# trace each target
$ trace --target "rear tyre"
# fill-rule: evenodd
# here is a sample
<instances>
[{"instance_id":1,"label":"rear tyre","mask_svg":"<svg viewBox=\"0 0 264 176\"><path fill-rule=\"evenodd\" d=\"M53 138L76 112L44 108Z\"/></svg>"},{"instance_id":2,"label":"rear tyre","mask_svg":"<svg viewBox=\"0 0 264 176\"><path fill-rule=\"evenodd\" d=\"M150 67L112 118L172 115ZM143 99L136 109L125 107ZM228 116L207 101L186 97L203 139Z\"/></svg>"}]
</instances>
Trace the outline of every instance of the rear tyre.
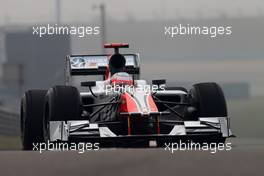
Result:
<instances>
[{"instance_id":1,"label":"rear tyre","mask_svg":"<svg viewBox=\"0 0 264 176\"><path fill-rule=\"evenodd\" d=\"M77 88L70 86L56 86L54 87L49 89L49 90L46 96L45 105L44 112L45 110L44 117L44 132L45 140L46 142L49 138L50 134L49 133L49 121L62 121L77 120L81 120L82 106L80 94Z\"/></svg>"},{"instance_id":2,"label":"rear tyre","mask_svg":"<svg viewBox=\"0 0 264 176\"><path fill-rule=\"evenodd\" d=\"M33 148L33 143L39 143L44 142L43 129L44 99L45 101L46 90L30 90L26 92L25 93L23 97L22 96L20 111L20 126L21 134L22 146L24 150L32 150Z\"/></svg>"}]
</instances>

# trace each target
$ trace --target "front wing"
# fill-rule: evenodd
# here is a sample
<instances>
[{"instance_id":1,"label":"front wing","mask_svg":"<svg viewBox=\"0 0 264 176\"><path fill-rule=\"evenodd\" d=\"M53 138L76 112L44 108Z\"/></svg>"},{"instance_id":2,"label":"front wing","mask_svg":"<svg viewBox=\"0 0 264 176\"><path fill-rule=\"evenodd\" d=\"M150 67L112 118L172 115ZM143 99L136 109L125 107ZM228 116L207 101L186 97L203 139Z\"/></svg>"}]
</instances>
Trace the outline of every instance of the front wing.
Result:
<instances>
[{"instance_id":1,"label":"front wing","mask_svg":"<svg viewBox=\"0 0 264 176\"><path fill-rule=\"evenodd\" d=\"M170 123L173 127L168 134L155 134L133 135L117 135L108 128L106 124L98 123L89 123L89 121L50 121L49 124L50 135L49 138L51 142L77 142L75 143L84 142L99 143L100 147L124 147L147 146L162 146L166 142L191 142L219 142L224 141L224 139L232 136L229 123L229 117L209 117L205 118L203 117L196 121L186 121L182 122L174 121L165 121L159 123Z\"/></svg>"}]
</instances>

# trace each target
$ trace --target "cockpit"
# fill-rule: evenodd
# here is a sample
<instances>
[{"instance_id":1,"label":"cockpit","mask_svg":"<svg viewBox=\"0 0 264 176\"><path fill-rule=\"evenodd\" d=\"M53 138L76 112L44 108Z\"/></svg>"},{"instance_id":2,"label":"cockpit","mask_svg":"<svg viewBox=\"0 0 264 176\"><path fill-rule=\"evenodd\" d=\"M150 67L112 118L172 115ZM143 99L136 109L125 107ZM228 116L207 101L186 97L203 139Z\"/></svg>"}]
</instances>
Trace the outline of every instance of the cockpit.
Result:
<instances>
[{"instance_id":1,"label":"cockpit","mask_svg":"<svg viewBox=\"0 0 264 176\"><path fill-rule=\"evenodd\" d=\"M126 72L117 72L119 73L115 73L110 79L110 83L113 85L133 85L133 79L131 75Z\"/></svg>"}]
</instances>

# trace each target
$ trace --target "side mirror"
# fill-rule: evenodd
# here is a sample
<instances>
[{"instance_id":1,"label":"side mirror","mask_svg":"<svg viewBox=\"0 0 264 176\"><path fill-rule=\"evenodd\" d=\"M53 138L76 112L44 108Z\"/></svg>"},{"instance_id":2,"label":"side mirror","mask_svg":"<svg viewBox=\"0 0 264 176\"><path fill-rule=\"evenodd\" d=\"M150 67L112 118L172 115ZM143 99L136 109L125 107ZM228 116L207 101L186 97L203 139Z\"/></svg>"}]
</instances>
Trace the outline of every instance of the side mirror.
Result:
<instances>
[{"instance_id":1,"label":"side mirror","mask_svg":"<svg viewBox=\"0 0 264 176\"><path fill-rule=\"evenodd\" d=\"M81 86L84 87L92 87L96 86L96 82L94 81L89 81L85 82L81 82Z\"/></svg>"},{"instance_id":2,"label":"side mirror","mask_svg":"<svg viewBox=\"0 0 264 176\"><path fill-rule=\"evenodd\" d=\"M94 94L91 87L92 87L96 86L96 82L94 81L88 81L86 82L81 82L81 86L84 87L88 87L92 95L96 98L97 98L97 95Z\"/></svg>"},{"instance_id":3,"label":"side mirror","mask_svg":"<svg viewBox=\"0 0 264 176\"><path fill-rule=\"evenodd\" d=\"M159 85L157 86L164 84L166 84L166 80L165 79L161 79L159 80L152 80L152 85Z\"/></svg>"}]
</instances>

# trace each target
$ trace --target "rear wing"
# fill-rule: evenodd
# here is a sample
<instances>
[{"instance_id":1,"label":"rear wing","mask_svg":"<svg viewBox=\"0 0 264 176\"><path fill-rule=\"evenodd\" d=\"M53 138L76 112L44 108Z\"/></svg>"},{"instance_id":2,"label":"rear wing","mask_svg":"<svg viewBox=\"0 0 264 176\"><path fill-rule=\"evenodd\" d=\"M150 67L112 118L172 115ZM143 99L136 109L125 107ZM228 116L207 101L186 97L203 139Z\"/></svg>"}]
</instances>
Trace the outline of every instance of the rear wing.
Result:
<instances>
[{"instance_id":1,"label":"rear wing","mask_svg":"<svg viewBox=\"0 0 264 176\"><path fill-rule=\"evenodd\" d=\"M109 60L110 55L71 55L67 57L66 61L67 65L67 70L70 75L104 75L106 72L108 68ZM125 71L130 74L139 74L140 72L140 67L139 62L140 64L139 55L137 54L123 54L126 60L126 66Z\"/></svg>"}]
</instances>

